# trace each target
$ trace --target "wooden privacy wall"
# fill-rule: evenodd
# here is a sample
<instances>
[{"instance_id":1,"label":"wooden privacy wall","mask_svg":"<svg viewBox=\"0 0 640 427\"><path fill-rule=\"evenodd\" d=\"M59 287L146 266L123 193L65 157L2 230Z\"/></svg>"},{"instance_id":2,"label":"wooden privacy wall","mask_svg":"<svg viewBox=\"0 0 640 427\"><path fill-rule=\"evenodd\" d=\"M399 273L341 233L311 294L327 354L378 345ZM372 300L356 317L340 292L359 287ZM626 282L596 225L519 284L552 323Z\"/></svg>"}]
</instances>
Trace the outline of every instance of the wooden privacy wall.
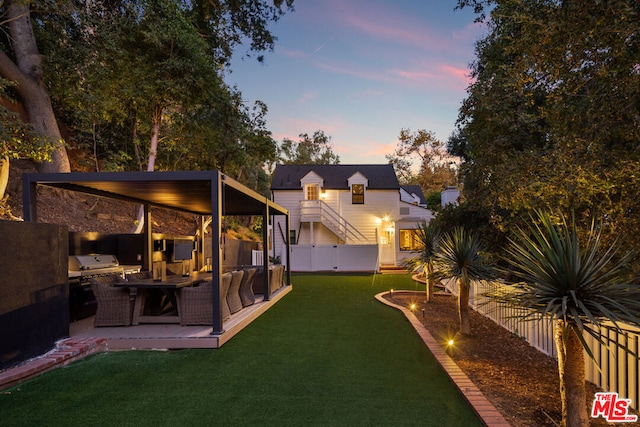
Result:
<instances>
[{"instance_id":1,"label":"wooden privacy wall","mask_svg":"<svg viewBox=\"0 0 640 427\"><path fill-rule=\"evenodd\" d=\"M0 370L44 353L53 348L56 341L69 335L68 262L68 237L67 226L39 223L12 221L0 221L0 234L2 241L0 248L0 314Z\"/></svg>"}]
</instances>

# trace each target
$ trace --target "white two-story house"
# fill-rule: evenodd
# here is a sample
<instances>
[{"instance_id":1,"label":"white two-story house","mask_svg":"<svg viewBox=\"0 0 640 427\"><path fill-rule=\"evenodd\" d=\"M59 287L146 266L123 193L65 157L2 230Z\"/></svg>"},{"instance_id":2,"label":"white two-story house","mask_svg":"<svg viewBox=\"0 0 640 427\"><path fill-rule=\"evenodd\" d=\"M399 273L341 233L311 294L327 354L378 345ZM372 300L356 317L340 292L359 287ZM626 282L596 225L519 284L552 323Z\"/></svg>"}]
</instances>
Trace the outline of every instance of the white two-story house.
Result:
<instances>
[{"instance_id":1,"label":"white two-story house","mask_svg":"<svg viewBox=\"0 0 640 427\"><path fill-rule=\"evenodd\" d=\"M290 211L290 229L287 237L285 220L276 218L272 226L271 255L283 259L289 255L292 271L378 271L381 265L400 266L405 258L415 255L416 245L415 232L419 223L430 220L433 216L427 207L421 190L416 186L401 187L392 164L376 165L278 165L274 172L271 187L273 201ZM285 239L290 239L290 254L286 253Z\"/></svg>"}]
</instances>

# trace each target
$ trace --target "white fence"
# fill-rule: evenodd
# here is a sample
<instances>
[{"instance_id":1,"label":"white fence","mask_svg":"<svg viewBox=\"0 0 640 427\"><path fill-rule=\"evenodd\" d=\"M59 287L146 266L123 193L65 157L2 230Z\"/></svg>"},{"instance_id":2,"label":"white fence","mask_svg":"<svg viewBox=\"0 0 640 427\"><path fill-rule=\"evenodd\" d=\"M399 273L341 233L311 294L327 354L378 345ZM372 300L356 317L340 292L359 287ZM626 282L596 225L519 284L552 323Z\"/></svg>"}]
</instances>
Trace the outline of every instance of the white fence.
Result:
<instances>
[{"instance_id":1,"label":"white fence","mask_svg":"<svg viewBox=\"0 0 640 427\"><path fill-rule=\"evenodd\" d=\"M603 345L599 341L587 334L583 335L596 359L595 363L585 352L586 379L607 391L617 392L621 398L631 399L631 406L635 409L640 408L640 360L636 355L640 355L640 329L629 325L621 325L625 328L633 331L621 333L611 326L606 326L601 329L601 334L604 338L607 345ZM556 358L556 350L553 338L553 324L549 318L533 317L529 320L522 320L523 309L511 308L486 299L483 295L491 286L505 286L499 283L475 282L470 293L470 306L480 313L488 317L498 324L526 340L535 348L548 355ZM446 282L446 288L457 296L457 285L453 280ZM633 354L628 353L625 348L629 349Z\"/></svg>"},{"instance_id":2,"label":"white fence","mask_svg":"<svg viewBox=\"0 0 640 427\"><path fill-rule=\"evenodd\" d=\"M350 272L368 272L372 273L378 270L378 245L291 245L290 263L292 271L304 272L323 271Z\"/></svg>"},{"instance_id":3,"label":"white fence","mask_svg":"<svg viewBox=\"0 0 640 427\"><path fill-rule=\"evenodd\" d=\"M261 250L252 250L252 265L263 265L264 263L264 258L263 251Z\"/></svg>"}]
</instances>

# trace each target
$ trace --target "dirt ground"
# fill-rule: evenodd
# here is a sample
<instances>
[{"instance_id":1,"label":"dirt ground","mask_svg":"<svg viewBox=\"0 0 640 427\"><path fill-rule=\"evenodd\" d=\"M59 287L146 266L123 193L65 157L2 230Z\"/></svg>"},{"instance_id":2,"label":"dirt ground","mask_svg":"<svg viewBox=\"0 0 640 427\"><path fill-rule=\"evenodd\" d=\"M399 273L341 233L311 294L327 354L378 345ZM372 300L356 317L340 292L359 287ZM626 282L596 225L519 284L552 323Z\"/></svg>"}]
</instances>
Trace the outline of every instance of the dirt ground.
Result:
<instances>
[{"instance_id":1,"label":"dirt ground","mask_svg":"<svg viewBox=\"0 0 640 427\"><path fill-rule=\"evenodd\" d=\"M427 304L424 294L420 293L411 294L396 293L386 298L399 305L409 307L412 302L416 304L415 313L432 335L443 344L453 337L455 344L450 354L460 367L502 414L513 427L535 427L560 425L561 415L561 404L556 360L531 347L525 340L516 336L487 318L471 310L472 336L464 337L457 335L458 325L457 303L455 297L448 295L436 295L433 302ZM589 409L597 388L589 383L586 403ZM608 425L603 418L591 419L591 426L604 426ZM640 423L628 423L619 425L639 427Z\"/></svg>"}]
</instances>

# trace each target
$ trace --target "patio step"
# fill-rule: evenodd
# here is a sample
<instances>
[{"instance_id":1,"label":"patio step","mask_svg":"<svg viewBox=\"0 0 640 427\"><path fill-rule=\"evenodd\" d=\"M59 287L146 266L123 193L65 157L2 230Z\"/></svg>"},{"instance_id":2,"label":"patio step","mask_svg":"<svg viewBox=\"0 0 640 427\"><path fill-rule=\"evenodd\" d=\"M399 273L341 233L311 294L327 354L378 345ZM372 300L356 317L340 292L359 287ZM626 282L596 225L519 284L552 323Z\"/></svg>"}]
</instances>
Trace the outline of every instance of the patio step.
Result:
<instances>
[{"instance_id":1,"label":"patio step","mask_svg":"<svg viewBox=\"0 0 640 427\"><path fill-rule=\"evenodd\" d=\"M0 390L8 388L35 377L54 368L64 366L89 355L107 350L107 340L104 338L68 338L57 342L54 349L43 355L24 362L16 366L0 372Z\"/></svg>"},{"instance_id":2,"label":"patio step","mask_svg":"<svg viewBox=\"0 0 640 427\"><path fill-rule=\"evenodd\" d=\"M409 272L406 268L402 266L390 265L381 265L380 268L380 273L383 274L408 274Z\"/></svg>"}]
</instances>

